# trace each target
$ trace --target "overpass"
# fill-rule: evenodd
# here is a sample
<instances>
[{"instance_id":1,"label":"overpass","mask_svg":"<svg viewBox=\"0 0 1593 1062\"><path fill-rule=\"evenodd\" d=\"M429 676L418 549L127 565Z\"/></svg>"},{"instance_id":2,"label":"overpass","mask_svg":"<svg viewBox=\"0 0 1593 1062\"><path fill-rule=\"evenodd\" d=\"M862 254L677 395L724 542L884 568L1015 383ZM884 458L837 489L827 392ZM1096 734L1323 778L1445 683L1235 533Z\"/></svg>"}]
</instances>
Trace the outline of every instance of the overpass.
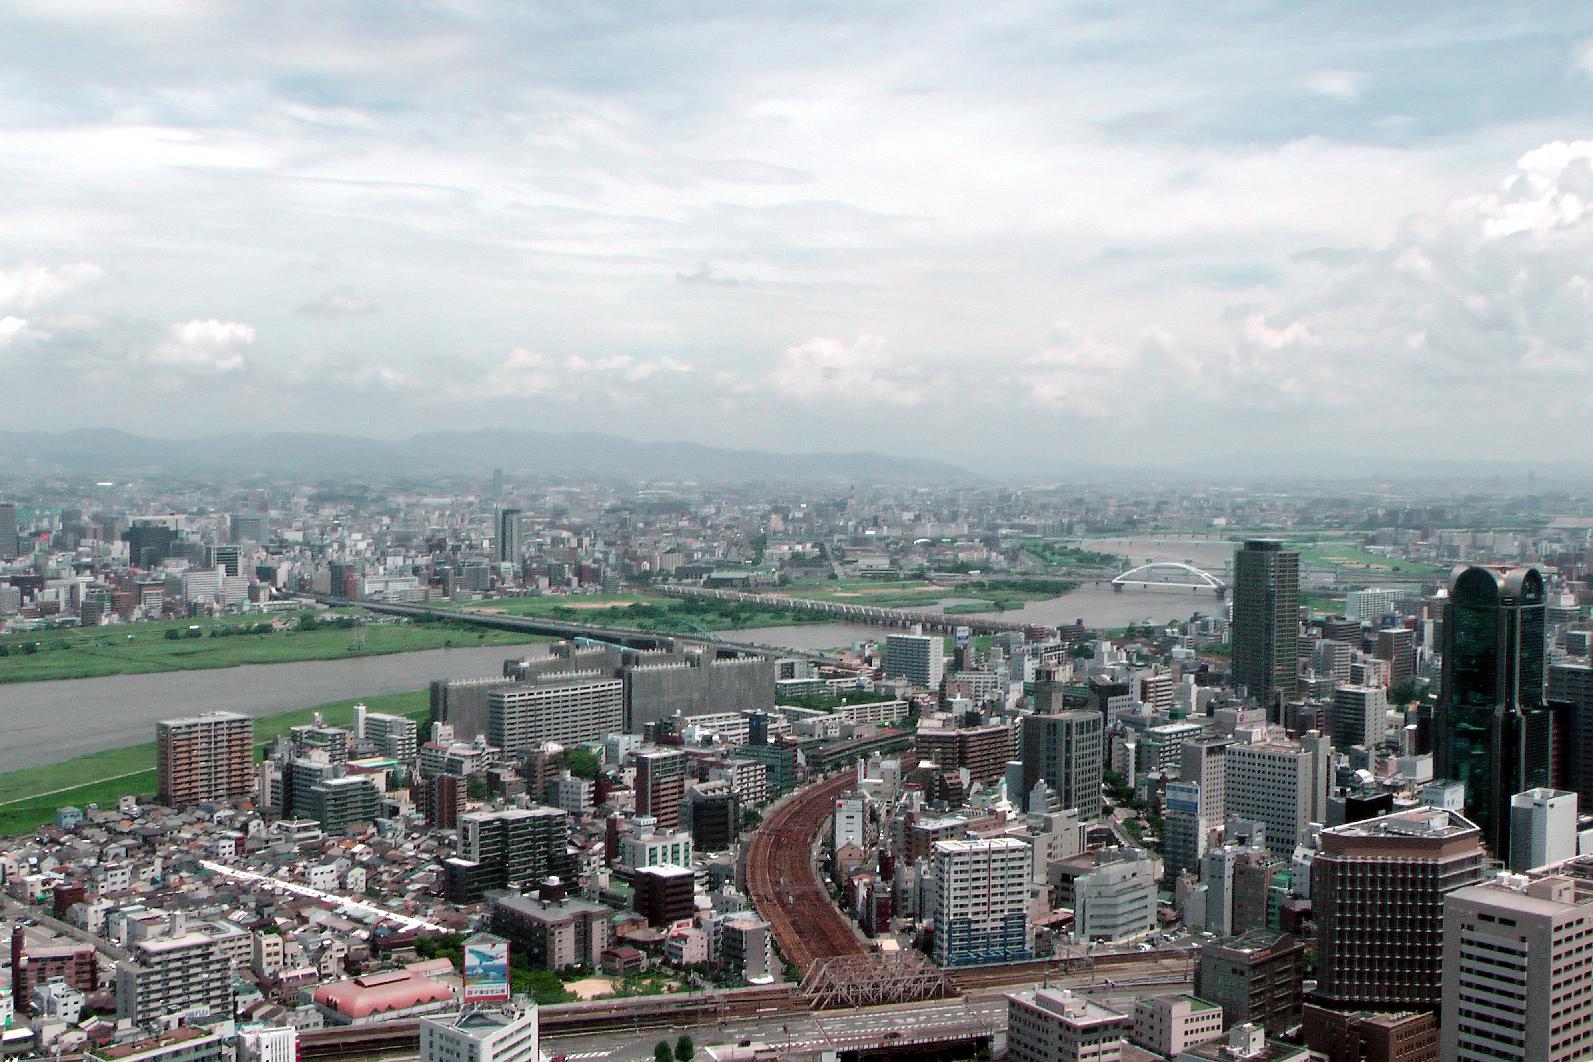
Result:
<instances>
[{"instance_id":1,"label":"overpass","mask_svg":"<svg viewBox=\"0 0 1593 1062\"><path fill-rule=\"evenodd\" d=\"M1013 632L1042 636L1056 633L1051 628L973 614L960 615L878 607L841 602L798 598L775 594L760 594L741 591L679 586L653 587L653 592L680 599L720 601L824 615L842 621L885 627L907 628L920 625L926 630L951 633L958 628L967 628L977 634Z\"/></svg>"},{"instance_id":2,"label":"overpass","mask_svg":"<svg viewBox=\"0 0 1593 1062\"><path fill-rule=\"evenodd\" d=\"M357 607L370 612L427 621L443 621L573 640L581 639L641 650L676 648L681 644L697 644L712 648L723 655L801 658L820 665L840 666L843 661L827 655L780 646L739 641L706 631L693 634L598 625L531 616L514 616L475 610L455 609L316 595L317 602L337 607Z\"/></svg>"}]
</instances>

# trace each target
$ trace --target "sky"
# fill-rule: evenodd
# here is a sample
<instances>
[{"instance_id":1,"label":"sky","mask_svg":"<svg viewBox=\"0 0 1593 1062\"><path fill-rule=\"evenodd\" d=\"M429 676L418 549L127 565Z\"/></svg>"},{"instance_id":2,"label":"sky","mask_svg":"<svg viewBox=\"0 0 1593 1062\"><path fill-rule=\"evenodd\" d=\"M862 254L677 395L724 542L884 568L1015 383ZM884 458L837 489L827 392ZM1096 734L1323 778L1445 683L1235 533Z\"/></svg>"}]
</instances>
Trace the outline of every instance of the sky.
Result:
<instances>
[{"instance_id":1,"label":"sky","mask_svg":"<svg viewBox=\"0 0 1593 1062\"><path fill-rule=\"evenodd\" d=\"M1192 462L1221 455L1334 451L1419 458L1574 458L1593 409L1593 6L1574 3L837 3L199 3L192 0L0 0L0 429L111 427L164 436L299 429L386 437L439 428L520 427L795 451L867 449L1013 467Z\"/></svg>"}]
</instances>

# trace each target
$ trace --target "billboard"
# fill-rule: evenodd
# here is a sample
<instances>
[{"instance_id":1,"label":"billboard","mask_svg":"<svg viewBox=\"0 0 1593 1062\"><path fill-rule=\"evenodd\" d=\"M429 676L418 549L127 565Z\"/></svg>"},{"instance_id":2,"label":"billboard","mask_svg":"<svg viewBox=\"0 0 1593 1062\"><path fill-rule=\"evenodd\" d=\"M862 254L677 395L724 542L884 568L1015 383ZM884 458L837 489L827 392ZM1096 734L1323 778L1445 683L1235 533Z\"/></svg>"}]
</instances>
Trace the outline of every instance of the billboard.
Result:
<instances>
[{"instance_id":1,"label":"billboard","mask_svg":"<svg viewBox=\"0 0 1593 1062\"><path fill-rule=\"evenodd\" d=\"M468 939L463 945L463 1001L467 1004L510 1000L509 941L489 934L478 934Z\"/></svg>"}]
</instances>

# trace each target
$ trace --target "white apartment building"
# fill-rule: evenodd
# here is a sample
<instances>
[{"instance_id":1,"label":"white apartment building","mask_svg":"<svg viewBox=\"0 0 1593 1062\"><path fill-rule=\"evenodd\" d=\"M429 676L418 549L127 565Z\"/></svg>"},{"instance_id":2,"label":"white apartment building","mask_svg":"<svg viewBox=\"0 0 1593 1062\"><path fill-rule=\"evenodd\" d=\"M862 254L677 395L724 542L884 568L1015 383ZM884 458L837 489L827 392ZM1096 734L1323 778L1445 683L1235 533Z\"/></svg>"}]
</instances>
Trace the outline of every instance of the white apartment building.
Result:
<instances>
[{"instance_id":1,"label":"white apartment building","mask_svg":"<svg viewBox=\"0 0 1593 1062\"><path fill-rule=\"evenodd\" d=\"M1121 1062L1124 1052L1124 1037L1131 1024L1125 1016L1063 989L1043 988L1008 994L1007 1058L1012 1062Z\"/></svg>"},{"instance_id":2,"label":"white apartment building","mask_svg":"<svg viewBox=\"0 0 1593 1062\"><path fill-rule=\"evenodd\" d=\"M261 1023L239 1026L236 1043L238 1062L297 1062L297 1030L289 1026L273 1026Z\"/></svg>"},{"instance_id":3,"label":"white apartment building","mask_svg":"<svg viewBox=\"0 0 1593 1062\"><path fill-rule=\"evenodd\" d=\"M865 802L859 797L837 798L834 805L832 827L832 851L839 852L846 844L853 844L861 848L866 846L865 826L866 820Z\"/></svg>"},{"instance_id":4,"label":"white apartment building","mask_svg":"<svg viewBox=\"0 0 1593 1062\"><path fill-rule=\"evenodd\" d=\"M886 640L883 662L884 677L888 679L901 678L918 687L934 690L940 686L944 675L944 640L938 636L911 634L889 634Z\"/></svg>"},{"instance_id":5,"label":"white apartment building","mask_svg":"<svg viewBox=\"0 0 1593 1062\"><path fill-rule=\"evenodd\" d=\"M420 1041L419 1062L538 1062L540 1055L538 1045L538 1015L535 1006L517 1010L473 1010L438 1018L424 1017L420 1018Z\"/></svg>"},{"instance_id":6,"label":"white apartment building","mask_svg":"<svg viewBox=\"0 0 1593 1062\"><path fill-rule=\"evenodd\" d=\"M1189 1047L1221 1039L1225 1030L1222 1007L1188 995L1142 999L1136 1002L1131 1042L1162 1057L1175 1057Z\"/></svg>"},{"instance_id":7,"label":"white apartment building","mask_svg":"<svg viewBox=\"0 0 1593 1062\"><path fill-rule=\"evenodd\" d=\"M521 753L537 748L550 741L569 746L603 739L606 734L624 730L624 680L592 679L552 682L545 684L516 684L492 691L488 696L488 736L490 743L507 753Z\"/></svg>"},{"instance_id":8,"label":"white apartment building","mask_svg":"<svg viewBox=\"0 0 1593 1062\"><path fill-rule=\"evenodd\" d=\"M635 832L622 834L619 840L618 864L626 869L633 870L643 867L670 865L688 868L692 865L694 855L691 835L688 831L678 830L659 832L650 825L645 825Z\"/></svg>"},{"instance_id":9,"label":"white apartment building","mask_svg":"<svg viewBox=\"0 0 1593 1062\"><path fill-rule=\"evenodd\" d=\"M1398 598L1407 595L1409 591L1375 588L1347 591L1344 609L1347 619L1368 624L1375 624L1382 615L1395 611Z\"/></svg>"},{"instance_id":10,"label":"white apartment building","mask_svg":"<svg viewBox=\"0 0 1593 1062\"><path fill-rule=\"evenodd\" d=\"M1303 737L1299 746L1283 743L1234 744L1227 752L1225 801L1228 816L1263 822L1268 846L1275 854L1290 855L1310 823L1325 823L1332 768L1332 741L1313 730Z\"/></svg>"},{"instance_id":11,"label":"white apartment building","mask_svg":"<svg viewBox=\"0 0 1593 1062\"><path fill-rule=\"evenodd\" d=\"M934 875L933 920L933 958L945 968L1024 959L1030 956L1027 908L1031 853L1029 846L1015 837L986 839L935 841L930 854Z\"/></svg>"},{"instance_id":12,"label":"white apartment building","mask_svg":"<svg viewBox=\"0 0 1593 1062\"><path fill-rule=\"evenodd\" d=\"M1571 1062L1593 1057L1593 897L1577 895L1575 884L1568 878L1548 877L1531 881L1517 877L1451 891L1444 899L1444 940L1441 1017L1441 1057L1448 1062Z\"/></svg>"}]
</instances>

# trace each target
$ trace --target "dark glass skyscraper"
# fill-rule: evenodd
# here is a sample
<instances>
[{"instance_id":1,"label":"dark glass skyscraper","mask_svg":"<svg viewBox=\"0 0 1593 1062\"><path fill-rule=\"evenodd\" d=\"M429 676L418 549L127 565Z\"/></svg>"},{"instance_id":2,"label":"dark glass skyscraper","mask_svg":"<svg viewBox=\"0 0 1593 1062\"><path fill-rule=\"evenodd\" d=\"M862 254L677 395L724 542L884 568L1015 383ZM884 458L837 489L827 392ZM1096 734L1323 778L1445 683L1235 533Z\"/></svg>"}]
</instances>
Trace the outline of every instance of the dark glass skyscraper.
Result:
<instances>
[{"instance_id":1,"label":"dark glass skyscraper","mask_svg":"<svg viewBox=\"0 0 1593 1062\"><path fill-rule=\"evenodd\" d=\"M1285 549L1279 541L1249 539L1235 555L1233 597L1232 663L1233 681L1271 711L1278 704L1293 699L1297 692L1299 611L1299 552Z\"/></svg>"},{"instance_id":2,"label":"dark glass skyscraper","mask_svg":"<svg viewBox=\"0 0 1593 1062\"><path fill-rule=\"evenodd\" d=\"M1444 610L1442 680L1434 737L1437 775L1467 784L1466 815L1482 829L1483 835L1497 858L1509 856L1510 797L1525 790L1550 784L1552 753L1552 718L1545 704L1546 596L1542 577L1536 569L1518 568L1503 572L1476 566L1458 566L1452 571Z\"/></svg>"}]
</instances>

